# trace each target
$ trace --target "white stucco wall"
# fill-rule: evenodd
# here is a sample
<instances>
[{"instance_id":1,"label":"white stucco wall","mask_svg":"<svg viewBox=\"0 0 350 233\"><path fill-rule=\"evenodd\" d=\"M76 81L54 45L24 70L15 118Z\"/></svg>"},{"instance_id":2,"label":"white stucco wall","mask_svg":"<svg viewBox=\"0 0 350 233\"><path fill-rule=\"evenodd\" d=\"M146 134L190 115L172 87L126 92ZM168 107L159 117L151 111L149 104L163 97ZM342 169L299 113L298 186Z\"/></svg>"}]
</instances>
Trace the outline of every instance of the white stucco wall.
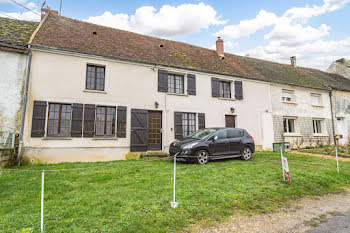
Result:
<instances>
[{"instance_id":1,"label":"white stucco wall","mask_svg":"<svg viewBox=\"0 0 350 233\"><path fill-rule=\"evenodd\" d=\"M225 126L225 114L232 114L230 108L235 107L234 115L237 115L237 127L246 129L255 139L257 145L266 149L270 149L273 138L271 110L269 88L269 83L259 82L183 70L166 68L170 72L196 74L196 96L180 96L158 92L158 67L147 65L114 61L105 59L52 53L37 51L33 51L33 57L31 71L30 93L26 115L24 142L25 153L30 156L35 156L46 162L107 160L122 159L130 147L130 112L132 108L155 110L154 102L158 101L159 105L158 110L163 112L163 142L164 150L168 150L168 146L174 139L174 111L205 113L206 127ZM127 137L114 140L99 140L88 138L72 138L68 140L51 140L43 138L30 138L33 104L34 100L65 103L76 103L117 106L127 106ZM224 100L211 97L211 77L243 81L244 100ZM86 68L87 64L106 65L105 78L105 93L94 93L85 91Z\"/></svg>"},{"instance_id":2,"label":"white stucco wall","mask_svg":"<svg viewBox=\"0 0 350 233\"><path fill-rule=\"evenodd\" d=\"M343 129L343 139L340 139L341 144L345 144L350 143L350 94L349 92L339 91L335 91L335 95L334 93L335 99L335 113L337 120L337 124L339 120L342 121ZM336 134L340 134L339 130L339 126L337 125L336 130Z\"/></svg>"},{"instance_id":3,"label":"white stucco wall","mask_svg":"<svg viewBox=\"0 0 350 233\"><path fill-rule=\"evenodd\" d=\"M15 131L19 131L20 122L21 114L21 108L25 76L25 72L27 63L27 56L26 54L11 52L0 51L0 131L6 130Z\"/></svg>"}]
</instances>

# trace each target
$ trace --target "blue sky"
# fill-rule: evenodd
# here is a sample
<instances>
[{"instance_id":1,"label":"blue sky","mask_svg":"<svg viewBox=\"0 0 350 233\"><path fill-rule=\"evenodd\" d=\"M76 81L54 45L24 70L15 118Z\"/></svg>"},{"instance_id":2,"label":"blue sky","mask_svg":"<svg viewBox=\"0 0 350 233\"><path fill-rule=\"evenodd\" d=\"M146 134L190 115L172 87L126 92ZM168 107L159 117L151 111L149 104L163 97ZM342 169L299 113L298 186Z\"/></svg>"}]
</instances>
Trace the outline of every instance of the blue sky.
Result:
<instances>
[{"instance_id":1,"label":"blue sky","mask_svg":"<svg viewBox=\"0 0 350 233\"><path fill-rule=\"evenodd\" d=\"M312 67L325 70L332 61L343 57L350 58L350 29L347 22L350 16L350 0L312 0L308 1L296 0L250 0L242 1L230 0L222 1L200 0L186 1L174 0L170 1L164 0L141 0L137 1L105 0L63 0L62 15L73 18L149 35L181 41L208 48L215 48L215 41L218 35L225 40L225 51L232 53L285 63L289 63L289 56L297 56L297 65ZM8 0L0 0L0 16L8 15L12 17L27 20L39 20L38 16L30 12ZM41 0L15 0L36 12L40 13ZM60 0L47 0L46 4L52 9L59 10Z\"/></svg>"}]
</instances>

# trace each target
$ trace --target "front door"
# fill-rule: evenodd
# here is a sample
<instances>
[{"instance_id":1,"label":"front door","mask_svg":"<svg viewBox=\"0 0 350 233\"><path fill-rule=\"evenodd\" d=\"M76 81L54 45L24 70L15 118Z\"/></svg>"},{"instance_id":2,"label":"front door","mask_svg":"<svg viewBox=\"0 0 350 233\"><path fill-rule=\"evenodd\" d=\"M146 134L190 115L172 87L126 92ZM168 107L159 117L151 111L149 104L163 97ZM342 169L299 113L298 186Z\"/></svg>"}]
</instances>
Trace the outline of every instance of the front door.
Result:
<instances>
[{"instance_id":1,"label":"front door","mask_svg":"<svg viewBox=\"0 0 350 233\"><path fill-rule=\"evenodd\" d=\"M148 111L148 150L161 150L162 148L162 112L158 111Z\"/></svg>"},{"instance_id":2,"label":"front door","mask_svg":"<svg viewBox=\"0 0 350 233\"><path fill-rule=\"evenodd\" d=\"M235 128L235 116L233 115L225 115L225 127Z\"/></svg>"}]
</instances>

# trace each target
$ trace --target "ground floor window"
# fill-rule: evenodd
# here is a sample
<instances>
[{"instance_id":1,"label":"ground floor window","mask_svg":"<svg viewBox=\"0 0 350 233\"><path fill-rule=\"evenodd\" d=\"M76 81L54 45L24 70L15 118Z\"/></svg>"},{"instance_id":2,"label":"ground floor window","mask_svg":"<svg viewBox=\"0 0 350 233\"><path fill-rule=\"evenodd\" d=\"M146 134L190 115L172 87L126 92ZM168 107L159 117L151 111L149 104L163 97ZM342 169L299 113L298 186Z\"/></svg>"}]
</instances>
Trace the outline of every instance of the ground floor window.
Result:
<instances>
[{"instance_id":1,"label":"ground floor window","mask_svg":"<svg viewBox=\"0 0 350 233\"><path fill-rule=\"evenodd\" d=\"M71 124L71 105L69 104L60 104L54 103L56 104L49 104L48 125L48 136L70 136Z\"/></svg>"},{"instance_id":2,"label":"ground floor window","mask_svg":"<svg viewBox=\"0 0 350 233\"><path fill-rule=\"evenodd\" d=\"M313 130L314 134L322 134L322 120L313 120Z\"/></svg>"},{"instance_id":3,"label":"ground floor window","mask_svg":"<svg viewBox=\"0 0 350 233\"><path fill-rule=\"evenodd\" d=\"M114 136L115 132L115 114L116 112L115 107L111 107L99 106L96 109L96 135L99 136Z\"/></svg>"},{"instance_id":4,"label":"ground floor window","mask_svg":"<svg viewBox=\"0 0 350 233\"><path fill-rule=\"evenodd\" d=\"M182 113L182 121L183 133L183 137L185 137L192 133L196 131L196 117L195 119L196 114L194 113Z\"/></svg>"},{"instance_id":5,"label":"ground floor window","mask_svg":"<svg viewBox=\"0 0 350 233\"><path fill-rule=\"evenodd\" d=\"M296 120L292 118L285 118L283 119L284 133L294 133L296 132L295 127L295 122Z\"/></svg>"}]
</instances>

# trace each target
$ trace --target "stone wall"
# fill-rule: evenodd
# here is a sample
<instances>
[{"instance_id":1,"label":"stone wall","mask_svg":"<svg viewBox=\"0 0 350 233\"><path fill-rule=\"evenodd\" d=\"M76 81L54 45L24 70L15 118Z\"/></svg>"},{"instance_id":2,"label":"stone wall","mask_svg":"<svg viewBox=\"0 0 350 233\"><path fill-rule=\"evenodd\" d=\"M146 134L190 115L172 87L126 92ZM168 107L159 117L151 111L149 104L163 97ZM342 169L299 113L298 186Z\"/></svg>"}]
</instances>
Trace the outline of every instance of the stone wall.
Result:
<instances>
[{"instance_id":1,"label":"stone wall","mask_svg":"<svg viewBox=\"0 0 350 233\"><path fill-rule=\"evenodd\" d=\"M13 162L14 158L14 149L4 148L6 149L0 148L0 166L3 165L9 165Z\"/></svg>"}]
</instances>

